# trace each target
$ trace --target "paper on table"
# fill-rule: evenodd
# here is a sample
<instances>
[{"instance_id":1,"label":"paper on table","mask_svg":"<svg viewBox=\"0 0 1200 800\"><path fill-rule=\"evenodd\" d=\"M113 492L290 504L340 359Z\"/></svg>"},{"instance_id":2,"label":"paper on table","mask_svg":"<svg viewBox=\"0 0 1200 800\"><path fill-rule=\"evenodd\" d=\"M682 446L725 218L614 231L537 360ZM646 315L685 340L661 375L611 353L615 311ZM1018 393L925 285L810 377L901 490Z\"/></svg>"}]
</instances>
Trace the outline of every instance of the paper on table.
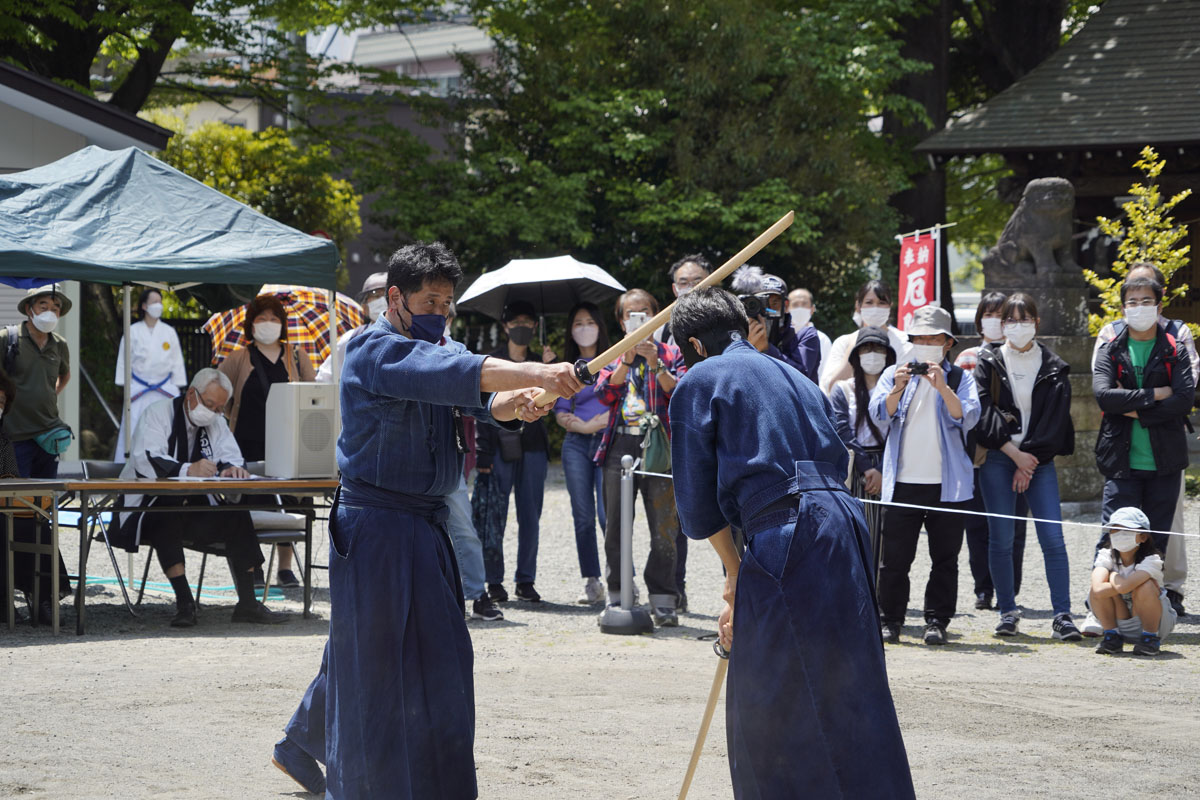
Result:
<instances>
[{"instance_id":1,"label":"paper on table","mask_svg":"<svg viewBox=\"0 0 1200 800\"><path fill-rule=\"evenodd\" d=\"M201 476L174 476L169 478L169 480L188 481L245 481L262 480L262 476L253 475L243 478L223 476L202 477Z\"/></svg>"}]
</instances>

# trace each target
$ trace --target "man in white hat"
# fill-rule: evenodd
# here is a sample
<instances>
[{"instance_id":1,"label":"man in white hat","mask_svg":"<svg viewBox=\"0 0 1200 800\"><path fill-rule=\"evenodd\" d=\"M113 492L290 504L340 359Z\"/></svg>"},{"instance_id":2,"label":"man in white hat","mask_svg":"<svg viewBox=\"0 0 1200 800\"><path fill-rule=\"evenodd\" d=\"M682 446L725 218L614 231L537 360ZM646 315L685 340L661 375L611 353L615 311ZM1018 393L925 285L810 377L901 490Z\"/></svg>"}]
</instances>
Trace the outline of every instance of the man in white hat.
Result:
<instances>
[{"instance_id":1,"label":"man in white hat","mask_svg":"<svg viewBox=\"0 0 1200 800\"><path fill-rule=\"evenodd\" d=\"M66 339L54 332L60 318L71 310L71 302L55 283L30 289L18 304L19 311L27 320L18 326L9 326L0 332L0 350L4 355L4 368L15 385L16 402L6 410L5 431L13 443L21 476L31 478L53 478L57 476L58 457L70 444L72 431L60 417L57 399L70 379L70 358Z\"/></svg>"},{"instance_id":2,"label":"man in white hat","mask_svg":"<svg viewBox=\"0 0 1200 800\"><path fill-rule=\"evenodd\" d=\"M965 509L974 492L972 459L966 450L966 435L980 419L980 402L973 377L946 359L954 342L949 311L930 305L917 309L907 330L911 345L907 362L885 368L872 393L868 412L879 425L889 425L883 460L882 501L905 504L911 507L889 506L883 514L882 557L878 582L878 599L885 642L898 643L909 599L909 573L924 526L932 564L924 595L924 642L933 646L946 644L946 628L956 612L959 553L963 542L965 517L955 511Z\"/></svg>"},{"instance_id":3,"label":"man in white hat","mask_svg":"<svg viewBox=\"0 0 1200 800\"><path fill-rule=\"evenodd\" d=\"M339 365L344 364L346 347L351 340L377 319L387 309L386 290L387 272L377 272L368 276L364 282L358 298L359 303L366 312L368 318L366 323L343 334L336 343L338 360ZM316 381L326 383L333 382L332 367L332 357L327 357L317 369Z\"/></svg>"}]
</instances>

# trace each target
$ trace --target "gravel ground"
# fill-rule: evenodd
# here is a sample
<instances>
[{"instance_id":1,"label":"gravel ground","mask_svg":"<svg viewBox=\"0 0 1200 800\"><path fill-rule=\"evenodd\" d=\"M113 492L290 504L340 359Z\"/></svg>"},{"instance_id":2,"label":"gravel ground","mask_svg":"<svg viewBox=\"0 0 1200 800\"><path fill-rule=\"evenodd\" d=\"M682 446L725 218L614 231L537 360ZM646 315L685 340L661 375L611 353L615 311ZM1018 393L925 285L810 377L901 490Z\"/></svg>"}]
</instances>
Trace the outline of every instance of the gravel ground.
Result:
<instances>
[{"instance_id":1,"label":"gravel ground","mask_svg":"<svg viewBox=\"0 0 1200 800\"><path fill-rule=\"evenodd\" d=\"M326 573L317 571L316 619L302 620L298 590L269 604L298 614L286 625L265 629L228 623L232 592L215 593L203 608L200 627L182 632L166 627L174 608L169 592L149 592L138 619L128 615L112 582L89 585L88 635L75 637L73 610L64 612L64 631L56 638L45 628L0 632L0 659L6 679L0 797L243 798L301 796L296 785L269 765L271 748L319 664L329 613ZM1189 796L1200 784L1200 700L1200 629L1193 616L1182 621L1157 660L1094 655L1094 639L1077 645L1052 641L1045 575L1032 538L1026 556L1022 635L1005 641L991 637L995 613L974 611L965 547L960 560L960 611L945 649L919 645L919 613L912 608L904 644L887 648L890 679L920 798L1089 797L1135 779L1142 797ZM553 466L546 496L537 585L546 601L539 605L509 603L502 623L470 623L476 656L477 758L480 797L558 800L565 798L674 798L678 793L716 665L709 643L697 638L713 630L720 601L720 566L708 545L693 545L689 577L691 611L677 628L637 637L603 636L596 627L596 609L574 604L580 588L569 506L559 467ZM723 715L719 708L689 798L730 798ZM1094 531L1070 524L1067 533L1074 596L1084 595ZM89 568L98 579L112 576L103 548L93 550ZM635 532L635 564L644 564L646 533L641 519ZM228 569L221 563L210 568L206 583L228 584ZM920 593L929 559L921 552L913 572ZM1200 578L1191 578L1188 593L1200 612ZM64 542L64 556L73 568L78 556L74 543ZM1187 515L1187 531L1197 531L1196 508ZM325 564L328 549L322 540L314 560ZM1190 539L1191 562L1200 565L1200 551ZM153 566L150 580L164 580Z\"/></svg>"}]
</instances>

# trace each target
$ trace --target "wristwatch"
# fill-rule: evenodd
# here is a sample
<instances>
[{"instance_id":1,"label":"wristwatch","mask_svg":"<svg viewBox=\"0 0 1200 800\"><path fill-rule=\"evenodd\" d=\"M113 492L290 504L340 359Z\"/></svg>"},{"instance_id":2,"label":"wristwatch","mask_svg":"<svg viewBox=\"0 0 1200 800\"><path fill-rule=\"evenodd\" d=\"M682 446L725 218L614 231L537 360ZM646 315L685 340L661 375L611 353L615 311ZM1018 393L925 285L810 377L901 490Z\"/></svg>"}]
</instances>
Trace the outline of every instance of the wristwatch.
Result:
<instances>
[{"instance_id":1,"label":"wristwatch","mask_svg":"<svg viewBox=\"0 0 1200 800\"><path fill-rule=\"evenodd\" d=\"M660 361L658 365L654 370L655 374L660 375L665 372L667 372L665 365Z\"/></svg>"}]
</instances>

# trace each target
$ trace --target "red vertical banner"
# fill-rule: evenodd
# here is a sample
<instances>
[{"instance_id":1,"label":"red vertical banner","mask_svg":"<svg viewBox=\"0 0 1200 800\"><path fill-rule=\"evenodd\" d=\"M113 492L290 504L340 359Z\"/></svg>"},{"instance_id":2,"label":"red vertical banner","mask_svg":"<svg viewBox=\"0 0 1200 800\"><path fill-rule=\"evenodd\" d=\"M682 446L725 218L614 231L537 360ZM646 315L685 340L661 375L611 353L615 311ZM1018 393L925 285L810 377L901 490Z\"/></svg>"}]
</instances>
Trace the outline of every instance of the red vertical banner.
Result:
<instances>
[{"instance_id":1,"label":"red vertical banner","mask_svg":"<svg viewBox=\"0 0 1200 800\"><path fill-rule=\"evenodd\" d=\"M900 237L899 290L900 303L897 312L897 323L900 330L907 330L913 314L918 308L937 302L937 263L938 237L936 231Z\"/></svg>"}]
</instances>

